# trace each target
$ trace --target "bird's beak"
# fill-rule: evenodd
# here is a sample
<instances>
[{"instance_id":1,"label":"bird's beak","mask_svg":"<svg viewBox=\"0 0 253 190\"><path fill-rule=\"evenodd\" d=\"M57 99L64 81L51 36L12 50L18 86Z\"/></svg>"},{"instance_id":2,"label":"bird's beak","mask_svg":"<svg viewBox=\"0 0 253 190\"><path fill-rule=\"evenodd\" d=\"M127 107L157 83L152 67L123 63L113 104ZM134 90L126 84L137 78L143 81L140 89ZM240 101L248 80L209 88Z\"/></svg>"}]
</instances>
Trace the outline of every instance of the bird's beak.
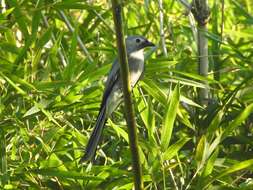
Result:
<instances>
[{"instance_id":1,"label":"bird's beak","mask_svg":"<svg viewBox=\"0 0 253 190\"><path fill-rule=\"evenodd\" d=\"M146 47L151 47L155 46L155 44L147 40L146 39L144 43L143 41L143 48Z\"/></svg>"}]
</instances>

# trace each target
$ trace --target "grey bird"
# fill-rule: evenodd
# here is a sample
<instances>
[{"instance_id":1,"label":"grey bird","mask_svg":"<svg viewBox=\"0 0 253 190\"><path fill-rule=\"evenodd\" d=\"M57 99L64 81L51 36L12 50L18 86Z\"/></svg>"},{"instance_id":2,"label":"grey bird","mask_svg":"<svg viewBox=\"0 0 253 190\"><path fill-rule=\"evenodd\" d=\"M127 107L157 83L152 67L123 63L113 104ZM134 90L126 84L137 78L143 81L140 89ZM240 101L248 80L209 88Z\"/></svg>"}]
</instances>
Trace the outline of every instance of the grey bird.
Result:
<instances>
[{"instance_id":1,"label":"grey bird","mask_svg":"<svg viewBox=\"0 0 253 190\"><path fill-rule=\"evenodd\" d=\"M122 84L120 72L120 67L118 59L116 59L113 64L110 71L107 79L103 96L95 126L87 144L84 156L81 158L80 163L91 160L94 156L100 139L102 134L103 129L108 118L117 107L121 103L123 99ZM142 36L130 36L125 39L126 45L126 49L128 58L130 79L131 88L133 88L138 81L142 74L144 70L144 47L155 46L154 44Z\"/></svg>"}]
</instances>

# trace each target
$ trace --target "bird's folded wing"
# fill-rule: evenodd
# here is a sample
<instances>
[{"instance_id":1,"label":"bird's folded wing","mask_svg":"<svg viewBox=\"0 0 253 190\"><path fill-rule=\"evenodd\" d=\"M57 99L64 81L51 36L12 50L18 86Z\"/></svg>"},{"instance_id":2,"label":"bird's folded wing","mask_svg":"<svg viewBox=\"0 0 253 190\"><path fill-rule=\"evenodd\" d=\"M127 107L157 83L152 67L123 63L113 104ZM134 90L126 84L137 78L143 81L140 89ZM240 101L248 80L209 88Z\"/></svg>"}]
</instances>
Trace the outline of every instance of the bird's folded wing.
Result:
<instances>
[{"instance_id":1,"label":"bird's folded wing","mask_svg":"<svg viewBox=\"0 0 253 190\"><path fill-rule=\"evenodd\" d=\"M104 91L103 98L101 104L100 110L105 106L106 102L112 91L114 86L116 85L114 84L117 84L120 79L120 70L119 65L117 60L115 60L113 64L107 79Z\"/></svg>"}]
</instances>

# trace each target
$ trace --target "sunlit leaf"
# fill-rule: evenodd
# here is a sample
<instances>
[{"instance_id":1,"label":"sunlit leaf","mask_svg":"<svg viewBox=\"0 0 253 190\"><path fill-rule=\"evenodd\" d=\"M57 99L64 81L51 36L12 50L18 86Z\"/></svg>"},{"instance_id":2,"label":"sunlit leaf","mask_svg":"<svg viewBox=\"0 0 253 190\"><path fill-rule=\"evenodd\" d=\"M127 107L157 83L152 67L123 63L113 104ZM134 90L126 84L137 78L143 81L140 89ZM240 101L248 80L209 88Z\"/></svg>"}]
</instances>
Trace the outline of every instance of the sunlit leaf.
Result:
<instances>
[{"instance_id":1,"label":"sunlit leaf","mask_svg":"<svg viewBox=\"0 0 253 190\"><path fill-rule=\"evenodd\" d=\"M171 96L169 104L166 109L166 112L164 118L164 123L162 127L161 136L161 143L162 151L166 151L167 148L170 142L171 137L174 125L174 122L177 114L177 110L178 108L180 96L179 89L179 85L177 85L174 90Z\"/></svg>"}]
</instances>

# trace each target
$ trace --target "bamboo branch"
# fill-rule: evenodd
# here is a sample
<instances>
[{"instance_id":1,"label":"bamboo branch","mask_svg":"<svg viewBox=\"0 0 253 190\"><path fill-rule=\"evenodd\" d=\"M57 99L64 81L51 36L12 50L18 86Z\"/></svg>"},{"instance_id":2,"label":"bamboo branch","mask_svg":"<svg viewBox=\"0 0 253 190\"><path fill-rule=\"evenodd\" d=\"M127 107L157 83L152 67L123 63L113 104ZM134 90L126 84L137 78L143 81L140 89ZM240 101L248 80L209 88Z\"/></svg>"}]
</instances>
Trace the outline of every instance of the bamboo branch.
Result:
<instances>
[{"instance_id":1,"label":"bamboo branch","mask_svg":"<svg viewBox=\"0 0 253 190\"><path fill-rule=\"evenodd\" d=\"M167 52L165 40L164 27L163 12L163 4L162 0L158 0L159 8L159 15L160 31L160 38L162 46L163 52L165 57L167 57Z\"/></svg>"},{"instance_id":2,"label":"bamboo branch","mask_svg":"<svg viewBox=\"0 0 253 190\"><path fill-rule=\"evenodd\" d=\"M77 41L80 47L84 53L87 57L89 62L92 63L93 61L93 60L84 44L83 43L79 35L77 35ZM68 28L71 32L72 33L74 33L74 29L69 20L63 11L59 11L60 16L61 16Z\"/></svg>"},{"instance_id":3,"label":"bamboo branch","mask_svg":"<svg viewBox=\"0 0 253 190\"><path fill-rule=\"evenodd\" d=\"M67 63L63 54L62 50L59 48L57 51L58 53L63 66L66 67L67 65ZM43 13L44 12L41 12L43 21L47 28L49 28L49 24L46 17ZM54 43L56 42L56 38L54 34L52 32L51 36L53 44Z\"/></svg>"},{"instance_id":4,"label":"bamboo branch","mask_svg":"<svg viewBox=\"0 0 253 190\"><path fill-rule=\"evenodd\" d=\"M191 29L193 33L193 37L196 43L196 48L194 43L194 50L198 51L197 50L197 30L196 25L194 21L194 17L192 13L191 12L191 7L192 7L190 3L189 4L188 0L178 0L185 8L187 12L186 12L187 14L185 15L188 15L189 20Z\"/></svg>"},{"instance_id":5,"label":"bamboo branch","mask_svg":"<svg viewBox=\"0 0 253 190\"><path fill-rule=\"evenodd\" d=\"M115 28L116 32L117 44L118 54L120 65L120 69L123 87L125 115L127 123L128 129L129 143L131 151L132 157L132 163L134 175L134 180L135 190L142 190L143 188L143 183L141 165L139 155L138 146L137 131L136 124L133 107L131 93L130 83L129 70L127 55L126 50L125 43L122 20L122 7L118 0L112 0L112 8Z\"/></svg>"},{"instance_id":6,"label":"bamboo branch","mask_svg":"<svg viewBox=\"0 0 253 190\"><path fill-rule=\"evenodd\" d=\"M112 33L116 32L114 30L106 21L102 16L102 15L95 10L92 11L96 14L96 15L104 24Z\"/></svg>"},{"instance_id":7,"label":"bamboo branch","mask_svg":"<svg viewBox=\"0 0 253 190\"><path fill-rule=\"evenodd\" d=\"M220 42L217 42L213 41L212 43L217 46L215 47L214 45L213 48L214 49L213 53L218 56L214 56L214 79L218 81L220 81L220 76L221 72L218 72L221 70L222 66L222 62L220 58L220 50L223 39L224 19L224 0L221 0L221 21L220 28L220 32L219 34L218 28L218 15L215 15L213 19L212 19L215 24L213 28L215 28L213 32L220 35ZM214 3L214 8L215 6L217 13L218 11L218 0L215 0Z\"/></svg>"},{"instance_id":8,"label":"bamboo branch","mask_svg":"<svg viewBox=\"0 0 253 190\"><path fill-rule=\"evenodd\" d=\"M191 7L190 2L189 4L187 0L177 0L190 12L191 11Z\"/></svg>"},{"instance_id":9,"label":"bamboo branch","mask_svg":"<svg viewBox=\"0 0 253 190\"><path fill-rule=\"evenodd\" d=\"M221 63L219 54L220 52L220 42L213 40L212 43L212 50L214 66L214 79L218 81L220 80L220 73L219 71L221 67ZM218 22L218 15L219 17L218 11L219 3L218 5L218 0L214 0L212 7L212 9L215 14L213 15L212 22L212 32L215 34L219 35L219 30L218 32L219 27Z\"/></svg>"}]
</instances>

